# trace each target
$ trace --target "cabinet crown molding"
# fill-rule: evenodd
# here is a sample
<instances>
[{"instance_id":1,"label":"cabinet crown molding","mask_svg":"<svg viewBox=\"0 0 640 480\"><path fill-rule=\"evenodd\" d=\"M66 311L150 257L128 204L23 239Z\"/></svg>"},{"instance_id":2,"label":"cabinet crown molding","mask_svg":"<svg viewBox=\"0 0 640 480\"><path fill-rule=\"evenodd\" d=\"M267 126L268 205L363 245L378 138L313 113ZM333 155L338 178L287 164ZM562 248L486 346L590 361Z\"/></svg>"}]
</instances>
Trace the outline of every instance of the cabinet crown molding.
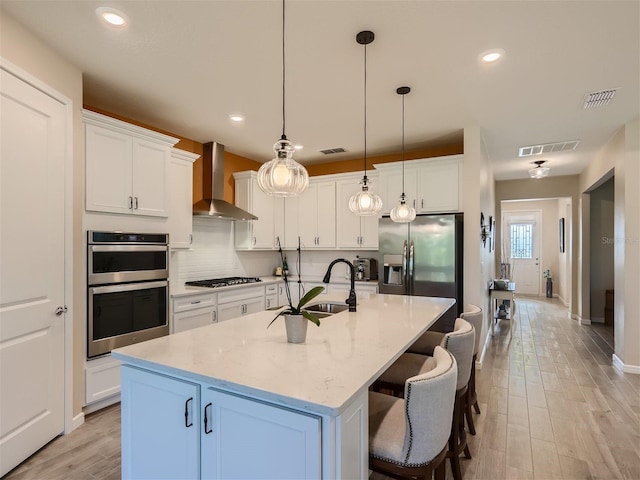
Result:
<instances>
[{"instance_id":1,"label":"cabinet crown molding","mask_svg":"<svg viewBox=\"0 0 640 480\"><path fill-rule=\"evenodd\" d=\"M179 138L172 137L149 129L128 123L111 117L88 110L82 109L82 119L85 124L91 124L103 127L107 127L118 132L139 138L151 140L172 147L179 142Z\"/></svg>"}]
</instances>

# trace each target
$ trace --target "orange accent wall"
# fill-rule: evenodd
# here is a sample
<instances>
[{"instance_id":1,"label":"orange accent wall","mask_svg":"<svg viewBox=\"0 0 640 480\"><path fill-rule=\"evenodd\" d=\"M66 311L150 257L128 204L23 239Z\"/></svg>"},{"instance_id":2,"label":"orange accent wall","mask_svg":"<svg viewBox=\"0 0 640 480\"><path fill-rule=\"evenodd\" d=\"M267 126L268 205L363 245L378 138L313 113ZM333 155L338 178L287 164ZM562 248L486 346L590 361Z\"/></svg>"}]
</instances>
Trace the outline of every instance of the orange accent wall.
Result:
<instances>
[{"instance_id":1,"label":"orange accent wall","mask_svg":"<svg viewBox=\"0 0 640 480\"><path fill-rule=\"evenodd\" d=\"M310 176L315 176L339 173L345 173L357 171L362 171L364 167L363 158L358 159L345 160L319 164L307 165L306 167ZM454 144L417 150L409 152L405 152L405 160L410 160L443 156L459 154L463 154L463 142ZM401 161L402 157L401 153L396 154L384 155L373 157L367 157L367 170L374 170L373 164Z\"/></svg>"}]
</instances>

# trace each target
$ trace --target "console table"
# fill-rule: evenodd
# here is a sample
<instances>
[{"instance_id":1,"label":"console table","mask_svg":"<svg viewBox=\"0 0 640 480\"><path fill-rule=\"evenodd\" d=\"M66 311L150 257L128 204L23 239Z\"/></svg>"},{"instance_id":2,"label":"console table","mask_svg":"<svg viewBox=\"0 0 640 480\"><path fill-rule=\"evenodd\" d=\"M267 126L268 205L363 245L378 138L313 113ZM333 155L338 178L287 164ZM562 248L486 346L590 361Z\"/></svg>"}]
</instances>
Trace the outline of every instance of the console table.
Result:
<instances>
[{"instance_id":1,"label":"console table","mask_svg":"<svg viewBox=\"0 0 640 480\"><path fill-rule=\"evenodd\" d=\"M508 289L498 289L490 288L490 301L492 313L491 330L492 337L494 334L494 327L496 320L501 320L503 319L508 321L509 329L509 333L511 333L511 322L515 315L516 311L515 298L516 286L514 282L508 282ZM504 300L509 300L509 310L507 310L507 316L503 318L498 317L499 307L498 309L499 302Z\"/></svg>"}]
</instances>

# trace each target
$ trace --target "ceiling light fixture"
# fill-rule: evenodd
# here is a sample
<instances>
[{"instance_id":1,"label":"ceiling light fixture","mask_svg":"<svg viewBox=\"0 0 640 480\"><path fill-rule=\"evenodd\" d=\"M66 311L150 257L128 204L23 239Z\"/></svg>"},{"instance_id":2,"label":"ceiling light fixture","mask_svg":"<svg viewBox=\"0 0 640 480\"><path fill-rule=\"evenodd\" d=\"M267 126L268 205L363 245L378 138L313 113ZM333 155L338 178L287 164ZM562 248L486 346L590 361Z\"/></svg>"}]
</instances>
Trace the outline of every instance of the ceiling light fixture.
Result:
<instances>
[{"instance_id":1,"label":"ceiling light fixture","mask_svg":"<svg viewBox=\"0 0 640 480\"><path fill-rule=\"evenodd\" d=\"M532 162L538 166L529 170L528 172L531 178L538 179L546 177L549 175L550 169L549 167L543 167L542 165L547 162L543 160L538 161Z\"/></svg>"},{"instance_id":2,"label":"ceiling light fixture","mask_svg":"<svg viewBox=\"0 0 640 480\"><path fill-rule=\"evenodd\" d=\"M119 27L123 27L127 25L128 19L126 15L122 12L116 9L109 7L98 7L96 10L96 14L105 22L112 26Z\"/></svg>"},{"instance_id":3,"label":"ceiling light fixture","mask_svg":"<svg viewBox=\"0 0 640 480\"><path fill-rule=\"evenodd\" d=\"M368 44L372 43L375 37L373 32L369 31L362 31L357 34L356 39L358 44L364 45L364 175L361 184L361 190L352 196L349 201L349 207L352 212L360 216L370 216L378 214L382 208L382 199L376 194L369 191L368 178L366 172L366 163L367 159L366 150L367 126L366 117L367 119L367 87L366 48Z\"/></svg>"},{"instance_id":4,"label":"ceiling light fixture","mask_svg":"<svg viewBox=\"0 0 640 480\"><path fill-rule=\"evenodd\" d=\"M244 116L239 114L233 114L229 115L230 120L236 123L238 123L244 121Z\"/></svg>"},{"instance_id":5,"label":"ceiling light fixture","mask_svg":"<svg viewBox=\"0 0 640 480\"><path fill-rule=\"evenodd\" d=\"M505 51L499 47L498 49L494 49L485 51L480 55L480 58L483 63L494 63L505 55Z\"/></svg>"},{"instance_id":6,"label":"ceiling light fixture","mask_svg":"<svg viewBox=\"0 0 640 480\"><path fill-rule=\"evenodd\" d=\"M293 159L294 146L287 138L285 132L285 12L285 0L282 4L282 134L280 139L274 144L273 148L276 154L275 158L263 164L258 171L257 181L260 188L267 194L283 197L291 197L299 195L307 189L309 182L308 172L304 167Z\"/></svg>"},{"instance_id":7,"label":"ceiling light fixture","mask_svg":"<svg viewBox=\"0 0 640 480\"><path fill-rule=\"evenodd\" d=\"M400 197L400 203L391 210L390 215L391 220L398 223L408 223L413 221L416 216L416 210L411 206L406 204L406 197L404 189L405 185L405 171L404 167L405 157L405 95L410 92L410 87L405 86L397 88L396 93L402 96L402 193Z\"/></svg>"}]
</instances>

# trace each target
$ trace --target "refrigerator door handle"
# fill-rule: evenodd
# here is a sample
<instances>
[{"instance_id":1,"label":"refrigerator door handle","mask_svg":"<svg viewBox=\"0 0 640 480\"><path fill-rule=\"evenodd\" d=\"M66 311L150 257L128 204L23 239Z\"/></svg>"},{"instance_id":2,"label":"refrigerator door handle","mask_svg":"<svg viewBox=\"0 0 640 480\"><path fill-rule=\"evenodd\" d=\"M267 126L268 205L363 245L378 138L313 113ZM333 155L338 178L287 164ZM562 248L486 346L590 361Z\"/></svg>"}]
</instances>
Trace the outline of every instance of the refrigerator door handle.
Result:
<instances>
[{"instance_id":1,"label":"refrigerator door handle","mask_svg":"<svg viewBox=\"0 0 640 480\"><path fill-rule=\"evenodd\" d=\"M409 251L408 279L408 289L409 295L414 295L414 241L412 240L410 244Z\"/></svg>"},{"instance_id":2,"label":"refrigerator door handle","mask_svg":"<svg viewBox=\"0 0 640 480\"><path fill-rule=\"evenodd\" d=\"M408 281L408 259L407 255L408 251L408 243L406 239L403 246L402 263L402 281L406 295L409 293L407 279Z\"/></svg>"}]
</instances>

